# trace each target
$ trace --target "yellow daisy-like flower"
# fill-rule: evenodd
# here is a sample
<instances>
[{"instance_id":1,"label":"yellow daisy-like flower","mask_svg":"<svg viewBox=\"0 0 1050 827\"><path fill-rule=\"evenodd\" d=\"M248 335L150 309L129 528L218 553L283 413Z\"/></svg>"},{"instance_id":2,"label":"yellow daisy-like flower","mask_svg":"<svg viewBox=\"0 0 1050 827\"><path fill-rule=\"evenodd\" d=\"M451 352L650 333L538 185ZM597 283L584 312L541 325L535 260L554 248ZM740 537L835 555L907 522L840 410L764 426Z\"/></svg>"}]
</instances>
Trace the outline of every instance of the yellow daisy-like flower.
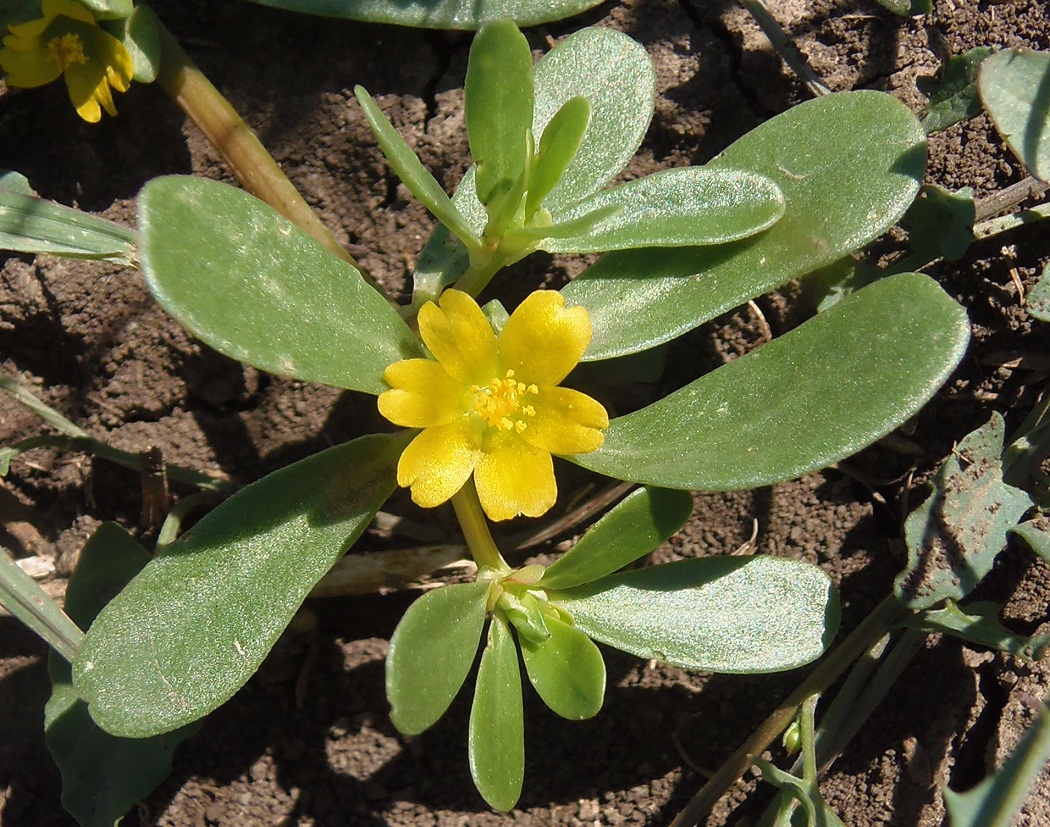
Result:
<instances>
[{"instance_id":1,"label":"yellow daisy-like flower","mask_svg":"<svg viewBox=\"0 0 1050 827\"><path fill-rule=\"evenodd\" d=\"M593 451L601 445L610 420L603 406L585 394L559 385L580 360L592 336L589 316L584 307L564 307L564 299L558 291L535 291L520 304L497 337L478 304L467 293L446 289L437 304L429 302L418 312L419 333L434 359L408 359L391 364L382 376L392 389L378 396L380 414L399 426L423 429L404 450L397 468L398 484L410 488L415 503L430 508L449 500L473 475L482 507L491 520L505 520L521 514L535 518L553 507L557 493L551 454L568 455Z\"/></svg>"},{"instance_id":2,"label":"yellow daisy-like flower","mask_svg":"<svg viewBox=\"0 0 1050 827\"><path fill-rule=\"evenodd\" d=\"M111 117L117 115L111 88L121 92L129 90L132 74L132 59L124 45L116 38L99 27L92 13L74 0L42 0L42 18L11 26L0 50L0 67L5 73L7 86L31 89L47 84L63 76L72 102L79 116L90 123L99 122L103 108Z\"/></svg>"}]
</instances>

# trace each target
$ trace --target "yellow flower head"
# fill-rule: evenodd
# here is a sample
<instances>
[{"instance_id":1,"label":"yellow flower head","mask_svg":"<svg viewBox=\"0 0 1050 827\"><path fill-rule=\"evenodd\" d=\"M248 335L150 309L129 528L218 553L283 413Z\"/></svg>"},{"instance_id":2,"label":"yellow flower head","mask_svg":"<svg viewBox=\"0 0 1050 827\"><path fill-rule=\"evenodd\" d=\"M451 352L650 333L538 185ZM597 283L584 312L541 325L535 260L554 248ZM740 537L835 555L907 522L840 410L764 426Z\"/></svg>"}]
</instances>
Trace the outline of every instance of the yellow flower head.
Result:
<instances>
[{"instance_id":1,"label":"yellow flower head","mask_svg":"<svg viewBox=\"0 0 1050 827\"><path fill-rule=\"evenodd\" d=\"M567 455L594 451L602 444L609 417L601 404L581 392L558 386L581 359L591 337L590 319L584 307L566 308L560 292L542 290L534 292L515 309L498 337L476 302L466 293L446 289L437 305L428 301L418 315L420 335L434 359L408 359L391 364L382 376L392 389L378 396L380 414L399 426L423 429L404 450L397 468L398 484L410 488L415 503L430 508L447 501L474 475L479 498L487 515L494 520L543 515L554 504L557 494L551 454Z\"/></svg>"},{"instance_id":2,"label":"yellow flower head","mask_svg":"<svg viewBox=\"0 0 1050 827\"><path fill-rule=\"evenodd\" d=\"M0 50L0 67L5 73L7 86L33 89L64 76L70 98L78 114L86 121L94 123L100 121L102 108L111 116L117 115L111 88L123 93L129 88L132 76L132 60L127 50L119 40L99 27L93 15L75 0L42 0L42 18L11 26Z\"/></svg>"}]
</instances>

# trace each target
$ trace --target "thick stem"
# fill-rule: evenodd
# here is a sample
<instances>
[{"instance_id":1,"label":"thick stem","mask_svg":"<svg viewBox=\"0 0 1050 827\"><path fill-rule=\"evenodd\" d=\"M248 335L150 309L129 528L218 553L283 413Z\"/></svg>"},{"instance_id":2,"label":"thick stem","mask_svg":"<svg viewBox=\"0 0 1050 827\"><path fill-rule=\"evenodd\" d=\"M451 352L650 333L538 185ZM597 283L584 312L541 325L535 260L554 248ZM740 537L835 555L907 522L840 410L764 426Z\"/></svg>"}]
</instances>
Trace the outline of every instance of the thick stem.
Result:
<instances>
[{"instance_id":1,"label":"thick stem","mask_svg":"<svg viewBox=\"0 0 1050 827\"><path fill-rule=\"evenodd\" d=\"M159 27L163 49L158 82L222 154L245 189L267 203L314 238L330 252L355 267L370 285L382 292L381 288L355 261L313 211L255 135L226 99L210 82L185 52L162 23Z\"/></svg>"},{"instance_id":2,"label":"thick stem","mask_svg":"<svg viewBox=\"0 0 1050 827\"><path fill-rule=\"evenodd\" d=\"M810 675L752 734L721 766L671 823L671 827L692 827L700 822L750 765L750 756L761 754L792 721L799 707L810 695L822 693L864 652L870 648L888 631L904 610L894 596L890 595L882 601L846 639L842 644L821 661Z\"/></svg>"},{"instance_id":3,"label":"thick stem","mask_svg":"<svg viewBox=\"0 0 1050 827\"><path fill-rule=\"evenodd\" d=\"M511 570L499 551L492 537L487 520L481 506L472 478L453 496L451 501L470 551L479 568L490 568L505 573Z\"/></svg>"}]
</instances>

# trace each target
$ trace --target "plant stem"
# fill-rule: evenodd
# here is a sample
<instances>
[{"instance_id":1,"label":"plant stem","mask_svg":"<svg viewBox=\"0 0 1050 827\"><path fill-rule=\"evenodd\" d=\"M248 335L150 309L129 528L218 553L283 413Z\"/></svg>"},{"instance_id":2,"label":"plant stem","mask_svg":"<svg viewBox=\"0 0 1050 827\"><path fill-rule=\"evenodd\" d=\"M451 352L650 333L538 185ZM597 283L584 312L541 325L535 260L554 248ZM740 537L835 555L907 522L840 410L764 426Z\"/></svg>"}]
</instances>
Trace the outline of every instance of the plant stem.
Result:
<instances>
[{"instance_id":1,"label":"plant stem","mask_svg":"<svg viewBox=\"0 0 1050 827\"><path fill-rule=\"evenodd\" d=\"M194 121L208 139L222 154L246 190L267 203L310 235L330 252L357 269L368 283L380 292L384 292L375 280L360 267L309 206L259 140L222 94L216 89L181 47L167 28L157 21L162 43L162 58L157 81L189 118Z\"/></svg>"},{"instance_id":2,"label":"plant stem","mask_svg":"<svg viewBox=\"0 0 1050 827\"><path fill-rule=\"evenodd\" d=\"M511 570L500 553L492 537L487 520L481 506L472 478L453 496L451 501L467 543L468 548L479 568L490 568L505 573Z\"/></svg>"},{"instance_id":3,"label":"plant stem","mask_svg":"<svg viewBox=\"0 0 1050 827\"><path fill-rule=\"evenodd\" d=\"M476 298L488 284L496 273L503 267L510 263L505 255L496 253L487 261L480 265L471 264L467 271L453 285L455 289L465 292Z\"/></svg>"},{"instance_id":4,"label":"plant stem","mask_svg":"<svg viewBox=\"0 0 1050 827\"><path fill-rule=\"evenodd\" d=\"M761 754L792 721L800 705L811 695L821 693L843 673L853 661L882 638L905 610L891 594L883 600L840 645L823 659L809 676L752 734L720 767L671 823L671 827L692 827L711 812L712 808L749 766L749 756Z\"/></svg>"}]
</instances>

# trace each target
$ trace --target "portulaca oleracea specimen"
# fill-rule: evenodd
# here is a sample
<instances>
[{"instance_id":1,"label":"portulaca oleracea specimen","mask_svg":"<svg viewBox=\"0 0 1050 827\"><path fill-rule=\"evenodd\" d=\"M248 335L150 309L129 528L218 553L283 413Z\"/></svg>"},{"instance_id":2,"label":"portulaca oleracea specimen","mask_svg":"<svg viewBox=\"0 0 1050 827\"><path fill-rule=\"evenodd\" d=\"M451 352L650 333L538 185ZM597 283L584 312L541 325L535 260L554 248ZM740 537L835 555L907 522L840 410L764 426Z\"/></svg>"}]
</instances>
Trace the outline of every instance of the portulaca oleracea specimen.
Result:
<instances>
[{"instance_id":1,"label":"portulaca oleracea specimen","mask_svg":"<svg viewBox=\"0 0 1050 827\"><path fill-rule=\"evenodd\" d=\"M890 97L873 91L833 95L798 106L743 136L706 166L670 170L609 187L639 147L653 112L654 74L644 49L623 35L594 28L570 36L534 65L527 41L512 23L485 24L471 49L466 82L466 126L475 165L449 197L362 88L356 95L393 169L441 222L416 266L411 305L397 308L352 265L257 199L217 182L180 176L154 179L140 193L136 259L156 300L193 334L223 353L269 372L371 394L385 417L405 431L364 436L280 470L242 489L161 550L96 617L73 659L70 688L97 726L116 737L146 738L187 726L222 704L252 675L311 590L358 539L399 484L426 508L451 502L478 570L474 581L431 590L411 606L393 636L385 675L393 722L405 733L422 733L447 711L481 651L468 737L469 764L481 795L498 810L514 806L525 774L520 655L530 683L549 707L569 720L597 714L606 688L599 643L693 669L748 673L793 668L820 656L836 631L838 601L829 579L815 566L771 557L712 557L622 572L682 527L692 508L691 491L752 487L789 479L850 455L910 418L946 379L965 349L969 328L962 310L930 278L911 272L880 279L762 347L625 416L611 417L597 401L561 384L578 362L610 360L653 348L770 289L847 257L894 225L917 194L925 159L924 132L912 114ZM490 532L489 521L547 514L558 502L552 455L640 487L606 514L551 566L511 565ZM535 291L510 313L476 302L497 271L534 251L606 254L564 289Z\"/></svg>"}]
</instances>

